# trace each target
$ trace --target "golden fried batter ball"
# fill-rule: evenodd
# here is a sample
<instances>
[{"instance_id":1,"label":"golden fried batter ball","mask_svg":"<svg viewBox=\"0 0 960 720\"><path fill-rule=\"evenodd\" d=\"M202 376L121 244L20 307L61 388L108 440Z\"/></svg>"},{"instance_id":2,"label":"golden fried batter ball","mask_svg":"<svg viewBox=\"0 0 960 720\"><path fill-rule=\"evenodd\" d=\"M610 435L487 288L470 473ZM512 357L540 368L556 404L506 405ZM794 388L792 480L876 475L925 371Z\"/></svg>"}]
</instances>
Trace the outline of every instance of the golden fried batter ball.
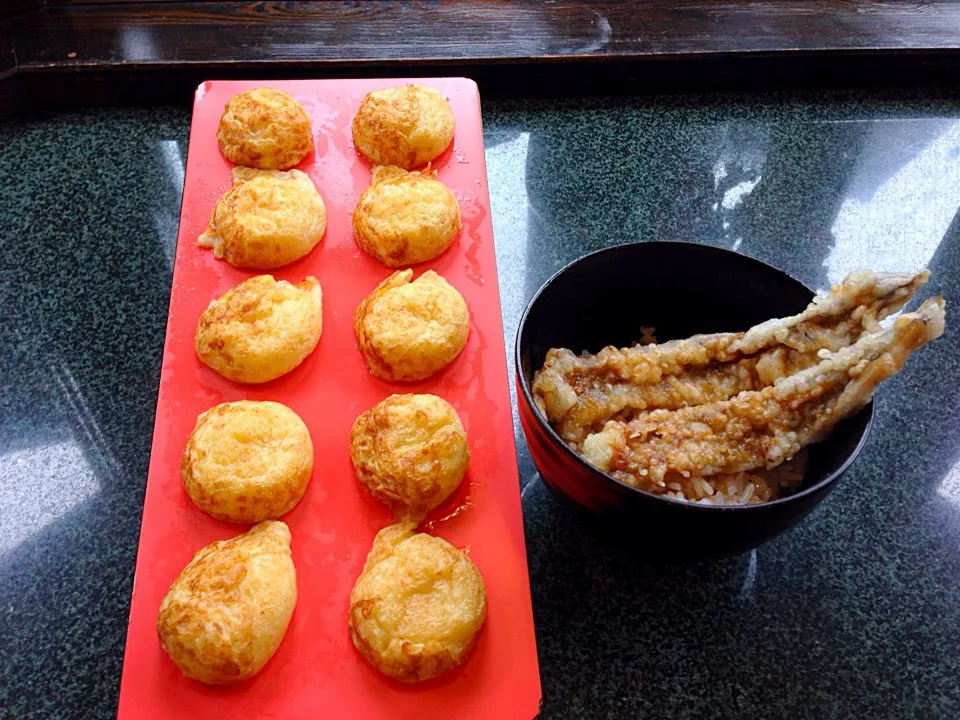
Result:
<instances>
[{"instance_id":1,"label":"golden fried batter ball","mask_svg":"<svg viewBox=\"0 0 960 720\"><path fill-rule=\"evenodd\" d=\"M218 125L217 137L220 148L226 158L235 164L264 169L287 169L296 165L308 155L313 145L310 120L304 108L288 93L274 88L262 87L235 94L227 103Z\"/></svg>"},{"instance_id":2,"label":"golden fried batter ball","mask_svg":"<svg viewBox=\"0 0 960 720\"><path fill-rule=\"evenodd\" d=\"M219 685L241 681L257 673L277 650L289 624L297 599L296 575L290 548L291 535L287 526L279 521L266 521L231 539L213 542L199 550L171 585L161 603L157 621L157 633L162 647L185 676L209 684Z\"/></svg>"},{"instance_id":3,"label":"golden fried batter ball","mask_svg":"<svg viewBox=\"0 0 960 720\"><path fill-rule=\"evenodd\" d=\"M225 260L235 268L272 269L288 264L305 256L320 242L326 228L326 211L324 202L308 176L299 170L281 171L236 167L233 171L233 184L216 203L207 228L198 238L198 245L203 248L212 248L214 256Z\"/></svg>"},{"instance_id":4,"label":"golden fried batter ball","mask_svg":"<svg viewBox=\"0 0 960 720\"><path fill-rule=\"evenodd\" d=\"M469 462L469 450L464 429L455 409L445 400L431 394L394 394L359 416L353 426L350 437L350 455L360 483L375 497L389 506L397 516L420 519L450 496L462 481Z\"/></svg>"},{"instance_id":5,"label":"golden fried batter ball","mask_svg":"<svg viewBox=\"0 0 960 720\"><path fill-rule=\"evenodd\" d=\"M382 673L403 682L420 682L463 664L484 622L486 614L486 595L482 577L470 559L454 546L442 539L414 531L411 524L390 525L379 532L350 597L348 624L354 645L367 660Z\"/></svg>"},{"instance_id":6,"label":"golden fried batter ball","mask_svg":"<svg viewBox=\"0 0 960 720\"><path fill-rule=\"evenodd\" d=\"M444 184L434 179L436 175L430 171L408 173L395 166L384 166L374 170L372 185L360 196L352 217L354 235L360 247L388 267L398 267L423 262L437 257L447 249L461 229L460 211L455 197Z\"/></svg>"},{"instance_id":7,"label":"golden fried batter ball","mask_svg":"<svg viewBox=\"0 0 960 720\"><path fill-rule=\"evenodd\" d=\"M381 283L358 307L354 316L354 326L360 348L373 375L387 381L414 381L428 378L452 362L466 345L470 315L462 295L437 273L429 270L411 283L412 270L396 271Z\"/></svg>"},{"instance_id":8,"label":"golden fried batter ball","mask_svg":"<svg viewBox=\"0 0 960 720\"><path fill-rule=\"evenodd\" d=\"M301 499L310 480L313 466L313 448L308 428L293 410L277 402L244 400L217 405L199 416L181 459L181 476L186 492L200 510L222 521L251 524L280 517L294 508Z\"/></svg>"},{"instance_id":9,"label":"golden fried batter ball","mask_svg":"<svg viewBox=\"0 0 960 720\"><path fill-rule=\"evenodd\" d=\"M433 160L443 152L454 138L454 118L448 102L439 91L422 85L410 84L374 91L366 95L352 121L352 135L358 151L375 165L395 165L409 170Z\"/></svg>"},{"instance_id":10,"label":"golden fried batter ball","mask_svg":"<svg viewBox=\"0 0 960 720\"><path fill-rule=\"evenodd\" d=\"M227 379L243 383L261 383L280 377L298 366L317 347L322 331L322 296L319 282L311 275L295 285L283 281L277 282L271 275L260 275L241 282L222 296L212 301L199 320L195 337L195 349L200 360Z\"/></svg>"}]
</instances>

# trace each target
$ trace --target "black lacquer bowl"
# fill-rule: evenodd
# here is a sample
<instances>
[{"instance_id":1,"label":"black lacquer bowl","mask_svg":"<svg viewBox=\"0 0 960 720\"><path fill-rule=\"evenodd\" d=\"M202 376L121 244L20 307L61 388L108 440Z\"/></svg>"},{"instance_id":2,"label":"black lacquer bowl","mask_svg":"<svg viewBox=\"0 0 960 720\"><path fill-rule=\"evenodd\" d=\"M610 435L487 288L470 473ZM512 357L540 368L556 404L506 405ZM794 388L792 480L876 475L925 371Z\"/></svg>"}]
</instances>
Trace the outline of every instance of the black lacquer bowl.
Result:
<instances>
[{"instance_id":1,"label":"black lacquer bowl","mask_svg":"<svg viewBox=\"0 0 960 720\"><path fill-rule=\"evenodd\" d=\"M827 440L810 448L806 473L799 490L777 500L742 506L713 506L668 499L628 486L584 461L560 439L535 406L531 390L534 373L541 366L548 348L559 347L596 352L606 345L625 347L641 338L640 326L654 326L658 342L697 334L744 330L762 321L801 312L813 296L812 291L783 272L749 257L709 246L671 242L646 242L617 246L585 256L554 275L533 297L520 321L516 343L517 394L521 424L533 461L548 487L592 513L602 527L625 532L640 554L657 557L702 558L732 554L753 548L792 527L820 503L863 448L873 418L873 402L835 428Z\"/></svg>"}]
</instances>

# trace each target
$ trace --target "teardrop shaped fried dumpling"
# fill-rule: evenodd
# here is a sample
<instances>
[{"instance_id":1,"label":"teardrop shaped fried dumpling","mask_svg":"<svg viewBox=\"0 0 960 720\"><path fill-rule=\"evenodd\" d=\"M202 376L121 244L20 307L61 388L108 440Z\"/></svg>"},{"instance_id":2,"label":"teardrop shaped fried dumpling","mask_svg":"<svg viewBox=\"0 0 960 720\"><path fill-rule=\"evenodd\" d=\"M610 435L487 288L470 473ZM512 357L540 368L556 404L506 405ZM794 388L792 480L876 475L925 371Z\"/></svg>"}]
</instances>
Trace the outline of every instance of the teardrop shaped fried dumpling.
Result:
<instances>
[{"instance_id":1,"label":"teardrop shaped fried dumpling","mask_svg":"<svg viewBox=\"0 0 960 720\"><path fill-rule=\"evenodd\" d=\"M310 118L301 104L287 92L272 87L259 87L238 93L230 98L226 104L218 125L217 138L220 149L229 161L239 165L265 169L286 169L298 164L309 154L313 146Z\"/></svg>"},{"instance_id":2,"label":"teardrop shaped fried dumpling","mask_svg":"<svg viewBox=\"0 0 960 720\"><path fill-rule=\"evenodd\" d=\"M181 476L185 491L198 508L219 520L247 525L281 517L294 508L304 495L312 474L314 458L312 441L307 426L293 410L277 402L243 400L220 404L201 414L189 438L181 460Z\"/></svg>"},{"instance_id":3,"label":"teardrop shaped fried dumpling","mask_svg":"<svg viewBox=\"0 0 960 720\"><path fill-rule=\"evenodd\" d=\"M356 241L362 249L388 267L401 267L431 260L446 251L461 229L461 217L457 201L452 192L441 182L435 179L435 173L429 168L421 172L408 173L394 166L382 166L375 169L370 187L362 193L352 214L352 225Z\"/></svg>"},{"instance_id":4,"label":"teardrop shaped fried dumpling","mask_svg":"<svg viewBox=\"0 0 960 720\"><path fill-rule=\"evenodd\" d=\"M466 345L469 328L469 309L463 296L441 276L430 269L411 282L414 271L408 269L393 273L377 286L360 304L354 314L354 327L360 349L372 375L391 382L409 382L426 379L452 363Z\"/></svg>"},{"instance_id":5,"label":"teardrop shaped fried dumpling","mask_svg":"<svg viewBox=\"0 0 960 720\"><path fill-rule=\"evenodd\" d=\"M292 616L297 597L296 577L290 549L291 536L288 527L281 521L266 521L233 538L214 542L200 549L171 585L161 603L156 625L161 645L185 676L209 684L229 684L247 679L261 670L280 645Z\"/></svg>"},{"instance_id":6,"label":"teardrop shaped fried dumpling","mask_svg":"<svg viewBox=\"0 0 960 720\"><path fill-rule=\"evenodd\" d=\"M394 394L359 416L352 427L349 447L351 459L359 481L373 496L390 507L398 517L418 520L445 501L459 486L466 472L470 457L466 434L455 408L440 397L428 394Z\"/></svg>"},{"instance_id":7,"label":"teardrop shaped fried dumpling","mask_svg":"<svg viewBox=\"0 0 960 720\"><path fill-rule=\"evenodd\" d=\"M238 268L267 270L287 265L307 255L322 240L326 227L326 209L322 198L308 175L298 170L280 171L235 167L232 172L233 184L217 201L206 229L198 238L198 247L212 249L213 255Z\"/></svg>"},{"instance_id":8,"label":"teardrop shaped fried dumpling","mask_svg":"<svg viewBox=\"0 0 960 720\"><path fill-rule=\"evenodd\" d=\"M412 522L388 526L379 532L350 597L348 623L354 646L379 671L399 681L412 683L427 680L459 666L466 661L486 618L487 601L483 579L472 561L460 550L441 538L414 532Z\"/></svg>"},{"instance_id":9,"label":"teardrop shaped fried dumpling","mask_svg":"<svg viewBox=\"0 0 960 720\"><path fill-rule=\"evenodd\" d=\"M261 275L247 279L212 301L200 317L195 336L195 348L198 358L209 367L227 379L242 383L263 383L277 378L296 368L316 348L322 333L322 290L316 278L308 276L295 285L285 281L277 281L270 275Z\"/></svg>"},{"instance_id":10,"label":"teardrop shaped fried dumpling","mask_svg":"<svg viewBox=\"0 0 960 720\"><path fill-rule=\"evenodd\" d=\"M442 94L433 88L415 83L373 91L365 96L350 126L356 149L375 165L395 165L408 170L434 160L449 146L454 136L455 120L449 104Z\"/></svg>"}]
</instances>

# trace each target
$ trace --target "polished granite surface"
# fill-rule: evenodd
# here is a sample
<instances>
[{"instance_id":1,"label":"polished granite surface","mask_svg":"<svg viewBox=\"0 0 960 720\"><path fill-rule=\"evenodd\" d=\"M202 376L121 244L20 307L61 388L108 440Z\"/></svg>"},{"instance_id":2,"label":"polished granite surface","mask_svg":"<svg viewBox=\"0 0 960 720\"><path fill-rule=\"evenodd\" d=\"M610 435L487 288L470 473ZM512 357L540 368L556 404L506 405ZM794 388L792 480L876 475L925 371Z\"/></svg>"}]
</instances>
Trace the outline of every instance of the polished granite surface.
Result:
<instances>
[{"instance_id":1,"label":"polished granite surface","mask_svg":"<svg viewBox=\"0 0 960 720\"><path fill-rule=\"evenodd\" d=\"M867 449L823 505L796 529L747 555L710 563L664 567L643 560L643 550L598 538L553 498L539 480L516 429L525 523L543 684L543 718L739 718L960 718L960 323L952 318L960 297L960 97L848 95L669 98L619 102L486 103L483 117L506 334L510 343L527 298L558 268L590 250L633 240L676 239L715 244L761 258L821 290L853 268L934 270L926 294L943 293L950 309L946 336L917 354L880 392L876 421ZM157 386L188 123L188 110L94 110L0 123L0 317L6 341L0 344L0 718L106 718L114 714Z\"/></svg>"}]
</instances>

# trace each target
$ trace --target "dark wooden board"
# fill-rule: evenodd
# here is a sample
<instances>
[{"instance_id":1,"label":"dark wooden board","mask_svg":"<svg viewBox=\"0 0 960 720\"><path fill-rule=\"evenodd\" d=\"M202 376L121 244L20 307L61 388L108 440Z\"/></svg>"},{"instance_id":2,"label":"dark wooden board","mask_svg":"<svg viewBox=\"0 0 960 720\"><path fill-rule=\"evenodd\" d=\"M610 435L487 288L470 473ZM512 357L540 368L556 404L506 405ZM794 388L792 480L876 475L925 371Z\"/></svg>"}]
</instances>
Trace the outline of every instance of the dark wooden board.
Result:
<instances>
[{"instance_id":1,"label":"dark wooden board","mask_svg":"<svg viewBox=\"0 0 960 720\"><path fill-rule=\"evenodd\" d=\"M960 72L960 0L610 0L590 2L523 0L446 0L442 2L187 2L168 0L158 2L47 0L40 9L6 18L24 104L30 105L184 101L200 79L460 74L476 78L486 96L598 95L697 90L873 85L954 84Z\"/></svg>"},{"instance_id":2,"label":"dark wooden board","mask_svg":"<svg viewBox=\"0 0 960 720\"><path fill-rule=\"evenodd\" d=\"M450 2L355 2L275 3L207 2L125 3L53 6L11 20L20 64L25 67L202 63L213 68L235 63L368 64L389 61L502 61L700 55L727 53L879 50L960 49L960 4L954 0L870 2L847 0L665 0L592 2L468 1Z\"/></svg>"}]
</instances>

